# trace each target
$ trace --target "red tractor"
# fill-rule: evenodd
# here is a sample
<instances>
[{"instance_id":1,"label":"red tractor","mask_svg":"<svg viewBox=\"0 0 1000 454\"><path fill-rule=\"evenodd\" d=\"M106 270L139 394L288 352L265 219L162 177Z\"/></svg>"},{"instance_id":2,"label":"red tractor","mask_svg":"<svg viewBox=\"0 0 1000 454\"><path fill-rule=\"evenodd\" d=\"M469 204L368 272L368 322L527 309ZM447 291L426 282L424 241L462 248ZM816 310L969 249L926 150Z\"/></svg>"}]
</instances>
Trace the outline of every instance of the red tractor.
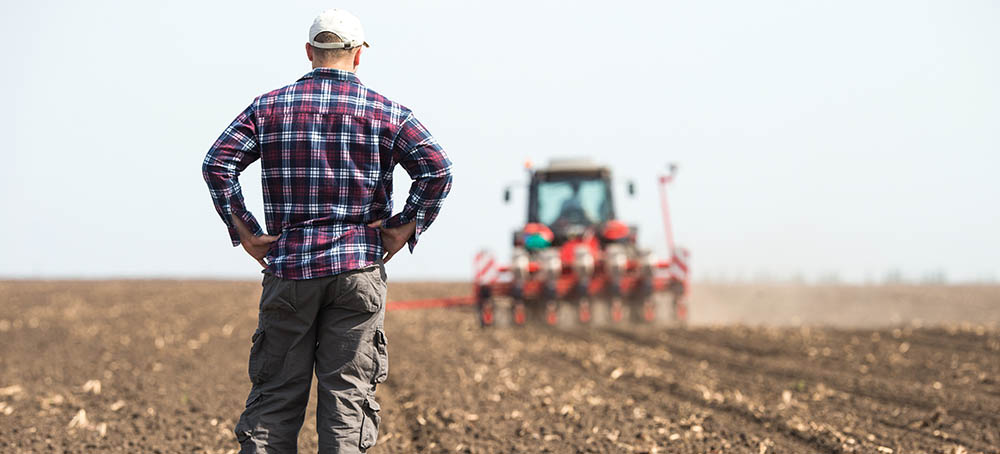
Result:
<instances>
[{"instance_id":1,"label":"red tractor","mask_svg":"<svg viewBox=\"0 0 1000 454\"><path fill-rule=\"evenodd\" d=\"M612 195L611 170L583 159L567 160L553 160L547 168L528 169L530 176L527 205L527 224L513 234L513 250L510 265L498 266L490 254L481 252L476 259L475 303L482 326L498 324L523 324L530 320L540 319L551 325L573 323L614 323L626 321L651 322L662 320L683 322L686 318L685 296L688 290L688 252L684 248L674 248L666 199L666 185L672 180L676 167L671 164L669 173L660 177L660 192L668 246L671 256L662 261L637 244L637 228L618 219ZM511 192L509 187L504 193L504 201L510 202ZM627 185L629 195L634 195L634 185Z\"/></svg>"}]
</instances>

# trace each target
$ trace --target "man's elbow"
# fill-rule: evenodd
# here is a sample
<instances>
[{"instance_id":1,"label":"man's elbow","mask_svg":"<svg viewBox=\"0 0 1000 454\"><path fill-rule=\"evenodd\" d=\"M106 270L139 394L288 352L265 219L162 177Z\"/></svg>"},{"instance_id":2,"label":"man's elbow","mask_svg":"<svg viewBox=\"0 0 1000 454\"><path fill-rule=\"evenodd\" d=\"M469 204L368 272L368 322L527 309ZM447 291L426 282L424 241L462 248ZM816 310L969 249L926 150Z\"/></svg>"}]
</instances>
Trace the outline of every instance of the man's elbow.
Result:
<instances>
[{"instance_id":1,"label":"man's elbow","mask_svg":"<svg viewBox=\"0 0 1000 454\"><path fill-rule=\"evenodd\" d=\"M442 156L442 157L435 172L434 171L435 175L447 181L450 186L452 178L452 171L453 165L451 161L446 156Z\"/></svg>"},{"instance_id":2,"label":"man's elbow","mask_svg":"<svg viewBox=\"0 0 1000 454\"><path fill-rule=\"evenodd\" d=\"M202 164L201 169L203 178L206 182L210 182L212 174L212 168L207 159Z\"/></svg>"},{"instance_id":3,"label":"man's elbow","mask_svg":"<svg viewBox=\"0 0 1000 454\"><path fill-rule=\"evenodd\" d=\"M449 165L445 170L444 174L441 178L441 194L440 196L442 199L446 197L451 190L453 178L452 177L451 166Z\"/></svg>"},{"instance_id":4,"label":"man's elbow","mask_svg":"<svg viewBox=\"0 0 1000 454\"><path fill-rule=\"evenodd\" d=\"M226 171L225 167L221 166L209 155L203 162L201 167L203 179L211 185L212 183L225 178Z\"/></svg>"}]
</instances>

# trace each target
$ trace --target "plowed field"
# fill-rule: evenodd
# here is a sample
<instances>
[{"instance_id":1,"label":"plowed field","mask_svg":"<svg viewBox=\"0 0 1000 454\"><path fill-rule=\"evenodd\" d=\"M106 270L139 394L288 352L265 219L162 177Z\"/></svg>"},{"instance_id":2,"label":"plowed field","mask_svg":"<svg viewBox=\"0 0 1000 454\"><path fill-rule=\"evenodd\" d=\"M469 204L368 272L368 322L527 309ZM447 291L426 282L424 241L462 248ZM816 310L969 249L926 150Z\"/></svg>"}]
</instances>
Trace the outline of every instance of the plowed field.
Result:
<instances>
[{"instance_id":1,"label":"plowed field","mask_svg":"<svg viewBox=\"0 0 1000 454\"><path fill-rule=\"evenodd\" d=\"M481 330L468 309L434 309L390 312L386 320L391 364L389 380L378 389L384 417L375 453L460 452L477 453L576 452L697 453L1000 453L1000 287L795 287L791 286L698 286L692 295L690 327L629 325L594 328L530 326ZM260 288L256 282L114 281L110 282L0 282L0 452L227 453L237 448L231 431L249 388L246 363ZM469 290L461 284L391 284L390 299L459 295ZM301 452L315 452L315 426L311 409L299 442Z\"/></svg>"}]
</instances>

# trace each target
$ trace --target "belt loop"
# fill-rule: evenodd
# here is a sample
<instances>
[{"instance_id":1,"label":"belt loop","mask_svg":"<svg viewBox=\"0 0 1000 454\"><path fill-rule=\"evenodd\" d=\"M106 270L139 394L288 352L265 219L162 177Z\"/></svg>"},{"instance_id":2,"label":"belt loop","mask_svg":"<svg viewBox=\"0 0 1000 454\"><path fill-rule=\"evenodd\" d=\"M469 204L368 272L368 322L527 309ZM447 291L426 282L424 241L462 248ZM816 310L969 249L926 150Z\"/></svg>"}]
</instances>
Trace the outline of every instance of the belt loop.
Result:
<instances>
[{"instance_id":1,"label":"belt loop","mask_svg":"<svg viewBox=\"0 0 1000 454\"><path fill-rule=\"evenodd\" d=\"M376 261L377 264L379 268L380 276L383 281L383 282L387 282L387 275L383 259L380 256Z\"/></svg>"}]
</instances>

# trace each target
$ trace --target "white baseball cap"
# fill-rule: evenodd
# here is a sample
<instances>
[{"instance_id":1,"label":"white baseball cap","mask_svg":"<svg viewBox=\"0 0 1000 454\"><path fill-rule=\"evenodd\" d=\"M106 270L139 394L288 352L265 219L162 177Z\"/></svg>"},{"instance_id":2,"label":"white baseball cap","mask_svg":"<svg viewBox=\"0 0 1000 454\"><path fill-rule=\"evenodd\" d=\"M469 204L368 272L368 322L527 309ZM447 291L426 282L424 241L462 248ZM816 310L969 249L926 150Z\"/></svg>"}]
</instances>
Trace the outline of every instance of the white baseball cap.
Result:
<instances>
[{"instance_id":1,"label":"white baseball cap","mask_svg":"<svg viewBox=\"0 0 1000 454\"><path fill-rule=\"evenodd\" d=\"M325 49L350 49L362 45L369 47L364 38L364 32L360 20L348 11L337 9L329 9L319 14L314 20L309 32L309 42L313 47ZM315 41L315 37L322 32L331 32L338 36L343 41L335 43L320 43Z\"/></svg>"}]
</instances>

